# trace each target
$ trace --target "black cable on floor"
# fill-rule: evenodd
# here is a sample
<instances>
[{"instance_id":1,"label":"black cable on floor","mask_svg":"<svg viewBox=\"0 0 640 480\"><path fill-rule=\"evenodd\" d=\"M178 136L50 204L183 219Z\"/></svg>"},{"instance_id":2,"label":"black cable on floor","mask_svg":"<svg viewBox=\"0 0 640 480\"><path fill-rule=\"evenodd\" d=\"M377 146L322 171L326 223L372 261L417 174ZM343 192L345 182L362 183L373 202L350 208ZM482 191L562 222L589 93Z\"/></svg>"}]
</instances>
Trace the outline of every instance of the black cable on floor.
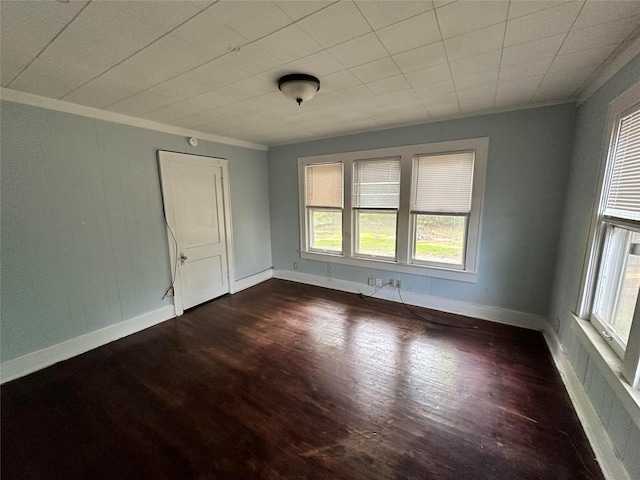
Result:
<instances>
[{"instance_id":1,"label":"black cable on floor","mask_svg":"<svg viewBox=\"0 0 640 480\"><path fill-rule=\"evenodd\" d=\"M398 286L397 289L401 303L409 312L417 318L432 324L447 327L461 329L477 329L477 326L469 326L453 325L440 322L430 319L423 317L416 312L411 309L404 301L402 297L401 292ZM371 298L380 290L388 284L384 284L377 288L374 292L369 295L365 295L361 292L359 295L361 299Z\"/></svg>"}]
</instances>

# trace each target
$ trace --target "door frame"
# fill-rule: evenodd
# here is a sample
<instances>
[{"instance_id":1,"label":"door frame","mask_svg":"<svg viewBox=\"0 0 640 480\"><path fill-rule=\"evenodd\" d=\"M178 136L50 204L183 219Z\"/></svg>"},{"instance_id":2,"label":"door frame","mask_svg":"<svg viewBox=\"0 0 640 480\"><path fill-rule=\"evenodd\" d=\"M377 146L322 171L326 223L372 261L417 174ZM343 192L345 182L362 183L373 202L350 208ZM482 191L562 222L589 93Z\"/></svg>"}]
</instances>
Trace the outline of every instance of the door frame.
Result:
<instances>
[{"instance_id":1,"label":"door frame","mask_svg":"<svg viewBox=\"0 0 640 480\"><path fill-rule=\"evenodd\" d=\"M228 159L163 150L157 150L157 158L164 219L166 223L170 266L170 273L172 277L175 267L175 277L173 284L174 294L173 298L175 315L180 317L184 312L182 297L182 288L179 268L177 264L179 251L177 247L177 238L174 240L175 225L174 218L174 205L165 201L166 193L164 179L168 178L168 162L176 160L167 156L179 155L184 158L179 159L186 162L193 160L201 163L204 159L213 166L222 167L222 191L226 246L227 266L229 289L229 293L235 293L235 268L232 225Z\"/></svg>"}]
</instances>

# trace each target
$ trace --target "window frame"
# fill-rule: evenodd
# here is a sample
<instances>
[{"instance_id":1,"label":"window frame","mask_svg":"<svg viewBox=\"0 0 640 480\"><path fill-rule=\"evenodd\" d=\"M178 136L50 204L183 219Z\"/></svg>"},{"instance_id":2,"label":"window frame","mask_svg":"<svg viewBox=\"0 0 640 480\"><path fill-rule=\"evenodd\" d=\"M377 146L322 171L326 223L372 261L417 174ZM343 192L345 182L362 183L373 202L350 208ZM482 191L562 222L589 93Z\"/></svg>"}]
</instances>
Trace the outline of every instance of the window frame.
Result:
<instances>
[{"instance_id":1,"label":"window frame","mask_svg":"<svg viewBox=\"0 0 640 480\"><path fill-rule=\"evenodd\" d=\"M619 96L610 103L605 127L601 163L596 188L596 193L590 226L588 246L586 251L581 282L581 288L575 313L577 318L588 321L599 336L604 339L606 344L620 359L620 369L623 377L635 389L640 388L640 294L637 302L629 336L625 349L613 331L606 322L602 322L594 313L597 289L603 253L607 245L607 233L611 227L619 227L632 231L640 231L640 222L627 221L609 217L604 214L607 192L606 187L610 179L615 146L622 119L640 107L640 82L637 83Z\"/></svg>"},{"instance_id":2,"label":"window frame","mask_svg":"<svg viewBox=\"0 0 640 480\"><path fill-rule=\"evenodd\" d=\"M366 207L353 205L353 195L354 181L351 185L352 205L352 222L353 249L352 254L354 258L373 260L392 261L396 261L398 249L398 224L399 198L397 208L387 207ZM392 256L378 255L364 253L358 251L358 246L360 239L360 229L359 216L364 213L395 214L395 248ZM353 171L352 178L355 178L355 171L359 163L369 163L389 161L390 160L397 161L400 167L400 177L401 177L402 166L400 157L392 157L388 158L385 157L381 158L362 158L352 161L352 167Z\"/></svg>"},{"instance_id":3,"label":"window frame","mask_svg":"<svg viewBox=\"0 0 640 480\"><path fill-rule=\"evenodd\" d=\"M475 138L341 153L299 158L298 162L300 241L300 257L306 259L434 277L475 283L477 280L484 191L488 155L489 137ZM475 151L471 208L468 219L464 253L465 261L463 268L458 268L444 263L438 264L420 262L412 262L413 248L412 228L410 205L413 159L421 155L444 154L470 150ZM400 189L400 202L397 215L396 259L355 255L355 213L352 203L353 174L354 162L358 160L372 160L399 156L401 168ZM306 214L305 167L310 164L343 162L343 247L341 253L329 252L320 252L309 249L308 228L308 218Z\"/></svg>"}]
</instances>

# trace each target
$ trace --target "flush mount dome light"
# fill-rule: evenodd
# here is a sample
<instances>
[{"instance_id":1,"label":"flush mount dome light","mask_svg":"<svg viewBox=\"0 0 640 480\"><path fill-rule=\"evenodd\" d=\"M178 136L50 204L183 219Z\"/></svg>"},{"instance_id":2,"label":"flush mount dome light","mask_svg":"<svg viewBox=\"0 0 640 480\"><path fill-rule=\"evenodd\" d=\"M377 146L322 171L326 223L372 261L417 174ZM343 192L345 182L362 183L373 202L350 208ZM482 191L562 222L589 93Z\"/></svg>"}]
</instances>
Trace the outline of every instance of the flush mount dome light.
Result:
<instances>
[{"instance_id":1,"label":"flush mount dome light","mask_svg":"<svg viewBox=\"0 0 640 480\"><path fill-rule=\"evenodd\" d=\"M299 105L304 101L310 100L320 88L320 83L319 79L313 76L305 74L289 74L280 78L278 84L280 89L286 97L296 101Z\"/></svg>"}]
</instances>

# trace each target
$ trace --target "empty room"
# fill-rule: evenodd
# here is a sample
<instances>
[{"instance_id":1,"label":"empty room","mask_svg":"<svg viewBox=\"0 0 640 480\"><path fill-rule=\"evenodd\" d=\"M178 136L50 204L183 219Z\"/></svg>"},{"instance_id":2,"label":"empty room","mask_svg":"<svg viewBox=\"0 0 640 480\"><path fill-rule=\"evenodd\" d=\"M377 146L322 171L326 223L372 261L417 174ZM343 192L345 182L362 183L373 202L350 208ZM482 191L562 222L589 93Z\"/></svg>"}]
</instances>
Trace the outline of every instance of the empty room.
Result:
<instances>
[{"instance_id":1,"label":"empty room","mask_svg":"<svg viewBox=\"0 0 640 480\"><path fill-rule=\"evenodd\" d=\"M219 0L0 0L0 380L0 476L9 479L487 479L640 480L640 1L573 0L265 1Z\"/></svg>"}]
</instances>

